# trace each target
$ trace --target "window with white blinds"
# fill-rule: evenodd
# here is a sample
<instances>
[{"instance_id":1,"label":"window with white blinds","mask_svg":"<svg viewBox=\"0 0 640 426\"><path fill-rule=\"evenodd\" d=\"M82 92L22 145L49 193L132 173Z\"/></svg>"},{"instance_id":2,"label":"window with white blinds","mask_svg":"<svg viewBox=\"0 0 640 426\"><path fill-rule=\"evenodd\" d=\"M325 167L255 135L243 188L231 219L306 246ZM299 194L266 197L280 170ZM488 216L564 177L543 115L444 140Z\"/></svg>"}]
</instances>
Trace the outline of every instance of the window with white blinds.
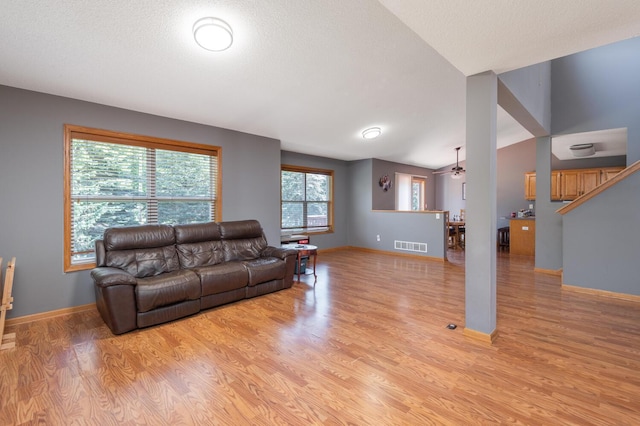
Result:
<instances>
[{"instance_id":1,"label":"window with white blinds","mask_svg":"<svg viewBox=\"0 0 640 426\"><path fill-rule=\"evenodd\" d=\"M67 125L65 129L65 271L91 268L95 260L95 240L102 238L105 229L109 227L160 223L164 224L195 223L216 220L219 198L219 148L211 146L78 127Z\"/></svg>"}]
</instances>

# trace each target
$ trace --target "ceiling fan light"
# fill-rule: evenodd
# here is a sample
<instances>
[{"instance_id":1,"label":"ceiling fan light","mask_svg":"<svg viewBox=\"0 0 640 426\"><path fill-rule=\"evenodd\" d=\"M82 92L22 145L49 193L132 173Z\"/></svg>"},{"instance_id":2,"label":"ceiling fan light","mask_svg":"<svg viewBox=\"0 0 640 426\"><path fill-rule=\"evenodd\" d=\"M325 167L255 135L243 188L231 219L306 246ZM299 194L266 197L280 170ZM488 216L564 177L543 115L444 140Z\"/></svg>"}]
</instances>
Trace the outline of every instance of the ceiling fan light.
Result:
<instances>
[{"instance_id":1,"label":"ceiling fan light","mask_svg":"<svg viewBox=\"0 0 640 426\"><path fill-rule=\"evenodd\" d=\"M456 173L452 173L451 176L452 179L460 179L462 176L463 175L459 172L454 172Z\"/></svg>"},{"instance_id":2,"label":"ceiling fan light","mask_svg":"<svg viewBox=\"0 0 640 426\"><path fill-rule=\"evenodd\" d=\"M362 137L365 139L372 139L376 138L382 134L381 129L378 127L372 127L367 129L362 132Z\"/></svg>"},{"instance_id":3,"label":"ceiling fan light","mask_svg":"<svg viewBox=\"0 0 640 426\"><path fill-rule=\"evenodd\" d=\"M219 18L209 17L205 17L196 21L192 29L194 38L197 44L206 50L218 52L228 49L233 44L233 32L229 24Z\"/></svg>"}]
</instances>

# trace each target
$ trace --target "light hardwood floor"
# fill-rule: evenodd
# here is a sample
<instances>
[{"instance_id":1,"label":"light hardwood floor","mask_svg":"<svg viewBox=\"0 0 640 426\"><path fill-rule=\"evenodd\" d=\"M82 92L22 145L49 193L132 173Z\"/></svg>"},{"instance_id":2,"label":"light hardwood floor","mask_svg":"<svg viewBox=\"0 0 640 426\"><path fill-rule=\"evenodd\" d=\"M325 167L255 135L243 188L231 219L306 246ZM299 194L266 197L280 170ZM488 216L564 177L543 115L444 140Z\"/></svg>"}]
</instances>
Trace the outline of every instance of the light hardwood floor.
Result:
<instances>
[{"instance_id":1,"label":"light hardwood floor","mask_svg":"<svg viewBox=\"0 0 640 426\"><path fill-rule=\"evenodd\" d=\"M0 352L0 424L181 425L302 425L317 424L340 425L519 424L640 425L640 303L561 290L559 277L534 272L531 258L498 254L497 339L491 347L464 336L464 261L461 252L453 252L449 263L346 250L319 254L317 285L313 286L313 276L306 276L291 289L214 309L164 325L113 337L95 310L10 327L17 333L16 349ZM446 328L448 322L460 325L455 331Z\"/></svg>"}]
</instances>

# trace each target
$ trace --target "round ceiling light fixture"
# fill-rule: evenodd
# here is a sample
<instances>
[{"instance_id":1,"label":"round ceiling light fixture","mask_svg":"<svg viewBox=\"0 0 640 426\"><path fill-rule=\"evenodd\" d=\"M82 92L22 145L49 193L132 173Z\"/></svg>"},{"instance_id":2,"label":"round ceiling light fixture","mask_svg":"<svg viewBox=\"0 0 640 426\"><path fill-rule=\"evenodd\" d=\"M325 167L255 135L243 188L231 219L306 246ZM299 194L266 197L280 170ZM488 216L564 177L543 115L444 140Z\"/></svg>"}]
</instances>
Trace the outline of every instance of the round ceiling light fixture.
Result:
<instances>
[{"instance_id":1,"label":"round ceiling light fixture","mask_svg":"<svg viewBox=\"0 0 640 426\"><path fill-rule=\"evenodd\" d=\"M586 143L582 144L575 144L570 146L569 148L574 157L585 157L590 156L595 154L595 149L593 143Z\"/></svg>"},{"instance_id":2,"label":"round ceiling light fixture","mask_svg":"<svg viewBox=\"0 0 640 426\"><path fill-rule=\"evenodd\" d=\"M233 31L229 24L219 18L209 17L205 17L196 21L193 27L193 35L195 40L198 45L207 50L216 52L228 49L233 44Z\"/></svg>"},{"instance_id":3,"label":"round ceiling light fixture","mask_svg":"<svg viewBox=\"0 0 640 426\"><path fill-rule=\"evenodd\" d=\"M362 132L362 137L365 139L372 139L376 138L381 135L382 131L379 127L372 127L367 129Z\"/></svg>"}]
</instances>

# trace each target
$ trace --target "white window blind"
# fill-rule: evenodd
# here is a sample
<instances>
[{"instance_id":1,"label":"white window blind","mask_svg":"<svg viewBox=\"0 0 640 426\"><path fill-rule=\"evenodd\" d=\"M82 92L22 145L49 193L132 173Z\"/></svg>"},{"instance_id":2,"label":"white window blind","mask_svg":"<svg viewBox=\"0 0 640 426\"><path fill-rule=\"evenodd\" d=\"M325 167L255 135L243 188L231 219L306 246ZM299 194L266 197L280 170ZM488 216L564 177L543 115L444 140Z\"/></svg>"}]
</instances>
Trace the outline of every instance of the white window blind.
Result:
<instances>
[{"instance_id":1,"label":"white window blind","mask_svg":"<svg viewBox=\"0 0 640 426\"><path fill-rule=\"evenodd\" d=\"M400 173L396 173L396 210L403 211L411 210L411 175Z\"/></svg>"}]
</instances>

